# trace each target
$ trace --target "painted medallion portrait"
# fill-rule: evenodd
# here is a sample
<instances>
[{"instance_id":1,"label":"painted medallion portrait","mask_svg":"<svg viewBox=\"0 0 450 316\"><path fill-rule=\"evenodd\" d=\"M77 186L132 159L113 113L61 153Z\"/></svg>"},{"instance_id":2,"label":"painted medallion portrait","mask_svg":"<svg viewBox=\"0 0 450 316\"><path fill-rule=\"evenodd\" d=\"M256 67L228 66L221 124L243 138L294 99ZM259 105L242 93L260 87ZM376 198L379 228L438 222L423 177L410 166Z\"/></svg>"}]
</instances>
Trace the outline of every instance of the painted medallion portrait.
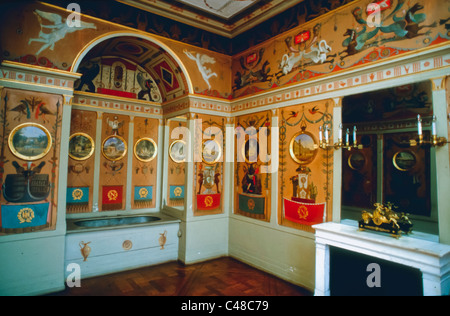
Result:
<instances>
[{"instance_id":1,"label":"painted medallion portrait","mask_svg":"<svg viewBox=\"0 0 450 316\"><path fill-rule=\"evenodd\" d=\"M290 154L293 160L301 165L305 165L310 163L314 160L318 150L318 146L315 139L311 133L302 131L298 133L291 139L290 146Z\"/></svg>"},{"instance_id":2,"label":"painted medallion portrait","mask_svg":"<svg viewBox=\"0 0 450 316\"><path fill-rule=\"evenodd\" d=\"M137 159L144 162L149 162L153 160L156 156L157 154L157 146L154 140L150 138L140 138L136 143L134 147L134 153Z\"/></svg>"},{"instance_id":3,"label":"painted medallion portrait","mask_svg":"<svg viewBox=\"0 0 450 316\"><path fill-rule=\"evenodd\" d=\"M107 137L104 141L102 145L102 152L106 159L113 161L116 161L122 159L126 154L127 150L127 146L125 140L121 137L116 135L112 135L112 136Z\"/></svg>"},{"instance_id":4,"label":"painted medallion portrait","mask_svg":"<svg viewBox=\"0 0 450 316\"><path fill-rule=\"evenodd\" d=\"M91 157L94 152L94 142L92 138L88 134L82 133L75 133L70 136L69 141L69 157L75 160L81 160L79 161L85 160Z\"/></svg>"},{"instance_id":5,"label":"painted medallion portrait","mask_svg":"<svg viewBox=\"0 0 450 316\"><path fill-rule=\"evenodd\" d=\"M52 145L52 139L50 134L46 128L40 124L30 123L27 123L16 126L9 135L8 144L11 151L16 157L24 160L31 161L37 160L45 156L49 152Z\"/></svg>"}]
</instances>

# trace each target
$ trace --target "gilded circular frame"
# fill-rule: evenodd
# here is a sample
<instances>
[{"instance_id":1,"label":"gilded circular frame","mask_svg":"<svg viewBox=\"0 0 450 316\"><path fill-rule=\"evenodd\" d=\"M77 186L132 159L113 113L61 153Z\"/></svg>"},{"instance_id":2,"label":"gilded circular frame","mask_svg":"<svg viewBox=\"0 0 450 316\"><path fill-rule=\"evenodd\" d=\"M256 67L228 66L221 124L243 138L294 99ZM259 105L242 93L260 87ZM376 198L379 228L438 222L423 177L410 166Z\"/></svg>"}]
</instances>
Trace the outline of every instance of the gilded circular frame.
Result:
<instances>
[{"instance_id":1,"label":"gilded circular frame","mask_svg":"<svg viewBox=\"0 0 450 316\"><path fill-rule=\"evenodd\" d=\"M202 161L207 164L211 165L216 163L221 159L222 155L222 149L219 143L215 140L208 139L204 141L202 145ZM208 148L211 146L207 145L212 143L214 147L215 148ZM209 149L209 152L207 152L205 157L205 149Z\"/></svg>"},{"instance_id":2,"label":"gilded circular frame","mask_svg":"<svg viewBox=\"0 0 450 316\"><path fill-rule=\"evenodd\" d=\"M186 142L185 142L181 140L175 140L170 146L169 151L169 155L172 160L176 163L181 163L186 161Z\"/></svg>"},{"instance_id":3,"label":"gilded circular frame","mask_svg":"<svg viewBox=\"0 0 450 316\"><path fill-rule=\"evenodd\" d=\"M34 161L40 159L48 154L52 146L52 138L48 130L42 125L35 123L25 123L17 126L12 130L8 138L8 145L12 153L18 158L29 161Z\"/></svg>"},{"instance_id":4,"label":"gilded circular frame","mask_svg":"<svg viewBox=\"0 0 450 316\"><path fill-rule=\"evenodd\" d=\"M90 135L80 132L78 132L71 135L69 139L69 157L75 160L81 161L85 160L89 158L93 155L95 148L94 141Z\"/></svg>"},{"instance_id":5,"label":"gilded circular frame","mask_svg":"<svg viewBox=\"0 0 450 316\"><path fill-rule=\"evenodd\" d=\"M246 141L245 141L242 147L242 155L246 163L254 163L258 162L258 158L260 153L260 148L258 140L253 138L250 138ZM250 144L251 141L255 142L256 146ZM249 151L252 150L252 152Z\"/></svg>"},{"instance_id":6,"label":"gilded circular frame","mask_svg":"<svg viewBox=\"0 0 450 316\"><path fill-rule=\"evenodd\" d=\"M153 160L156 156L157 154L157 145L155 141L151 138L150 138L145 137L140 139L135 143L134 148L134 154L137 159L143 162L149 162Z\"/></svg>"},{"instance_id":7,"label":"gilded circular frame","mask_svg":"<svg viewBox=\"0 0 450 316\"><path fill-rule=\"evenodd\" d=\"M318 145L313 135L308 132L302 131L295 134L290 141L289 150L292 159L296 162L301 165L306 165L312 162L315 158L317 154L318 150ZM300 150L302 145L303 150Z\"/></svg>"},{"instance_id":8,"label":"gilded circular frame","mask_svg":"<svg viewBox=\"0 0 450 316\"><path fill-rule=\"evenodd\" d=\"M105 158L111 161L117 161L125 157L125 156L127 152L127 144L125 140L120 136L116 135L112 135L110 136L109 136L103 141L102 146L102 153Z\"/></svg>"},{"instance_id":9,"label":"gilded circular frame","mask_svg":"<svg viewBox=\"0 0 450 316\"><path fill-rule=\"evenodd\" d=\"M411 151L407 150L401 150L403 151L399 151L394 155L392 160L393 162L394 167L400 171L406 172L411 170L416 166L417 162L417 158L415 154ZM407 156L404 155L409 155Z\"/></svg>"},{"instance_id":10,"label":"gilded circular frame","mask_svg":"<svg viewBox=\"0 0 450 316\"><path fill-rule=\"evenodd\" d=\"M354 153L352 153L348 158L348 165L352 170L361 171L365 167L367 162L365 157L362 153L358 152ZM357 159L354 158L363 158L358 160Z\"/></svg>"}]
</instances>

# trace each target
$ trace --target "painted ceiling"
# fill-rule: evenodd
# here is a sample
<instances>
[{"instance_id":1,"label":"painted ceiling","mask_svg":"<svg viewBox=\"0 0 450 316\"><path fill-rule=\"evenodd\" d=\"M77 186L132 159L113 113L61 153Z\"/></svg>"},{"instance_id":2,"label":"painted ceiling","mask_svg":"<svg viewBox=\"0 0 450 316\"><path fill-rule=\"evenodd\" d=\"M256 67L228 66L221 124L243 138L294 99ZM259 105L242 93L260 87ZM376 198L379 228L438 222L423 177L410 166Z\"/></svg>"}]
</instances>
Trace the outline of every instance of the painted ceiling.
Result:
<instances>
[{"instance_id":1,"label":"painted ceiling","mask_svg":"<svg viewBox=\"0 0 450 316\"><path fill-rule=\"evenodd\" d=\"M155 13L164 17L178 21L228 38L232 38L240 34L295 5L305 0L197 0L117 0L117 1L146 11Z\"/></svg>"},{"instance_id":2,"label":"painted ceiling","mask_svg":"<svg viewBox=\"0 0 450 316\"><path fill-rule=\"evenodd\" d=\"M282 33L290 30L309 21L349 3L355 0L118 0L114 1L108 0L78 0L81 9L81 13L157 35L227 55L235 55ZM74 0L44 0L60 7L66 7Z\"/></svg>"}]
</instances>

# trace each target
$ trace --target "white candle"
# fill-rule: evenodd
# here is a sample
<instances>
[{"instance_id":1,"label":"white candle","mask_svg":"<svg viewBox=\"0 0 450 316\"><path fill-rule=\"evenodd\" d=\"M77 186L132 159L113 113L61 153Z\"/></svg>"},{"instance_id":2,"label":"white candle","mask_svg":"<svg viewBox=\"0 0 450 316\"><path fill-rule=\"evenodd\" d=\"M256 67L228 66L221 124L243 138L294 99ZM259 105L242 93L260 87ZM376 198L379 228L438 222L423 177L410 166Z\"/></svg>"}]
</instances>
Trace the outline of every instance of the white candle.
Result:
<instances>
[{"instance_id":1,"label":"white candle","mask_svg":"<svg viewBox=\"0 0 450 316\"><path fill-rule=\"evenodd\" d=\"M326 124L324 129L325 131L325 140L328 145L329 141L328 128L328 127Z\"/></svg>"},{"instance_id":2,"label":"white candle","mask_svg":"<svg viewBox=\"0 0 450 316\"><path fill-rule=\"evenodd\" d=\"M342 132L343 128L343 126L341 123L339 126L339 135L338 142L341 143L342 143L342 136L343 130Z\"/></svg>"},{"instance_id":3,"label":"white candle","mask_svg":"<svg viewBox=\"0 0 450 316\"><path fill-rule=\"evenodd\" d=\"M354 126L353 133L353 143L356 144L357 142L357 136L356 134L357 130L356 126Z\"/></svg>"},{"instance_id":4,"label":"white candle","mask_svg":"<svg viewBox=\"0 0 450 316\"><path fill-rule=\"evenodd\" d=\"M421 136L422 134L422 123L421 123L422 121L420 115L417 115L418 125L418 135Z\"/></svg>"},{"instance_id":5,"label":"white candle","mask_svg":"<svg viewBox=\"0 0 450 316\"><path fill-rule=\"evenodd\" d=\"M437 136L436 121L436 117L437 116L433 115L432 128L432 136Z\"/></svg>"},{"instance_id":6,"label":"white candle","mask_svg":"<svg viewBox=\"0 0 450 316\"><path fill-rule=\"evenodd\" d=\"M346 145L349 146L349 138L350 132L348 128L347 127L346 134Z\"/></svg>"},{"instance_id":7,"label":"white candle","mask_svg":"<svg viewBox=\"0 0 450 316\"><path fill-rule=\"evenodd\" d=\"M319 126L319 144L322 144L323 140L322 130L322 126Z\"/></svg>"}]
</instances>

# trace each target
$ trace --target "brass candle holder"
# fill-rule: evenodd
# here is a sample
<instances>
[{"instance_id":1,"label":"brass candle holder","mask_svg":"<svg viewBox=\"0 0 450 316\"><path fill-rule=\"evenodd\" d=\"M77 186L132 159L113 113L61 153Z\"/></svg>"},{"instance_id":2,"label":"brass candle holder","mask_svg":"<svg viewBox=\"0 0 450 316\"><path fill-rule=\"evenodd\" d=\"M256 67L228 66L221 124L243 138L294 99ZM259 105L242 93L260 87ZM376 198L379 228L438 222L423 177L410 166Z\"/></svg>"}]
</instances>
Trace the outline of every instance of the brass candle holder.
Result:
<instances>
[{"instance_id":1,"label":"brass candle holder","mask_svg":"<svg viewBox=\"0 0 450 316\"><path fill-rule=\"evenodd\" d=\"M436 121L436 117L437 116L433 115L432 124L432 128L431 139L427 140L424 139L424 137L422 127L422 119L420 115L417 115L418 137L418 139L413 139L409 141L409 145L412 147L425 145L429 145L435 147L441 147L450 142L444 137L438 137L437 134Z\"/></svg>"},{"instance_id":2,"label":"brass candle holder","mask_svg":"<svg viewBox=\"0 0 450 316\"><path fill-rule=\"evenodd\" d=\"M348 128L346 131L346 135L345 144L343 141L343 136L342 138L343 130L343 126L344 125L340 124L339 129L339 133L338 142L334 144L330 144L329 133L330 129L327 124L323 129L321 125L319 128L319 148L326 150L333 148L337 150L341 148L349 150L356 149L362 149L364 145L358 144L356 135L357 131L356 125L353 129L353 142L354 143L350 144L350 131Z\"/></svg>"}]
</instances>

